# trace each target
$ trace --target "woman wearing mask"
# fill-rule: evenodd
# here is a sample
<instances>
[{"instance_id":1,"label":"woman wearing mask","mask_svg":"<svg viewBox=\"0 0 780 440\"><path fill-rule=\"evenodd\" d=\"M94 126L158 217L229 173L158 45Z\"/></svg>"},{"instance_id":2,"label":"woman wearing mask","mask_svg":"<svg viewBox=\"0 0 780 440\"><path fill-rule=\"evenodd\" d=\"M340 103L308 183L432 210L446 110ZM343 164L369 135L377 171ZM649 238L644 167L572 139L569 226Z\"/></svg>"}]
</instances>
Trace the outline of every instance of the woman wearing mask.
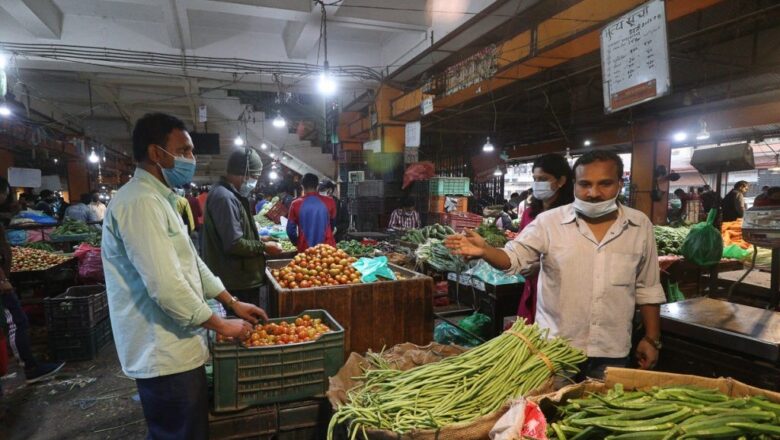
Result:
<instances>
[{"instance_id":1,"label":"woman wearing mask","mask_svg":"<svg viewBox=\"0 0 780 440\"><path fill-rule=\"evenodd\" d=\"M533 177L532 191L533 197L529 206L523 212L519 226L520 232L542 212L572 203L574 199L573 184L573 173L566 159L558 154L548 154L537 158L532 167ZM533 323L535 318L538 275L538 271L526 277L524 288L518 307L517 313L520 318L524 318L528 323Z\"/></svg>"}]
</instances>

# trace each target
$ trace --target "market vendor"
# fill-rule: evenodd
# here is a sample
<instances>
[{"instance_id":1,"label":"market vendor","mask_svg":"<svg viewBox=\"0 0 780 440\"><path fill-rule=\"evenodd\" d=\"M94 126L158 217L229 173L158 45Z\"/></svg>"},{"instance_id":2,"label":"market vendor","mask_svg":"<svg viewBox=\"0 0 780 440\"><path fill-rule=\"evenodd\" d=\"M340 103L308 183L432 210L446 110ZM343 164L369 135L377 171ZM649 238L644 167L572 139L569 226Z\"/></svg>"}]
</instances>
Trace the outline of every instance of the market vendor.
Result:
<instances>
[{"instance_id":1,"label":"market vendor","mask_svg":"<svg viewBox=\"0 0 780 440\"><path fill-rule=\"evenodd\" d=\"M415 209L415 205L413 199L406 197L401 202L401 206L392 212L388 226L388 229L400 231L404 231L412 229L418 229L421 227L421 223L419 214Z\"/></svg>"},{"instance_id":2,"label":"market vendor","mask_svg":"<svg viewBox=\"0 0 780 440\"><path fill-rule=\"evenodd\" d=\"M132 179L117 192L106 212L102 237L102 256L113 336L123 372L135 380L148 428L148 439L206 439L208 435L208 388L204 363L210 357L202 328L213 330L224 336L242 339L249 337L254 323L267 318L263 310L254 305L238 301L200 259L175 208L176 197L171 188L189 184L195 172L194 146L182 121L170 115L155 113L146 115L137 121L132 134L134 158L138 164ZM206 300L216 298L241 319L226 319L212 311Z\"/></svg>"},{"instance_id":3,"label":"market vendor","mask_svg":"<svg viewBox=\"0 0 780 440\"><path fill-rule=\"evenodd\" d=\"M641 212L619 204L616 199L622 189L623 163L619 156L609 151L591 151L580 157L574 165L575 182L573 203L542 213L502 250L491 247L474 231L448 237L445 243L455 254L483 259L493 266L512 274L525 273L542 259L535 321L541 326L550 329L550 335L565 337L587 354L589 360L580 366L581 376L602 377L606 366L627 366L631 344L632 320L638 305L646 332L635 350L640 369L653 368L658 360L660 344L660 305L666 301L659 279L656 246L651 221Z\"/></svg>"},{"instance_id":4,"label":"market vendor","mask_svg":"<svg viewBox=\"0 0 780 440\"><path fill-rule=\"evenodd\" d=\"M207 200L204 226L203 257L207 265L222 281L230 292L241 300L266 308L267 298L261 298L261 287L263 283L266 264L264 254L275 255L283 252L277 243L263 241L259 236L247 196L252 192L262 172L262 162L258 153L252 148L232 152L228 160L226 174L212 189Z\"/></svg>"},{"instance_id":5,"label":"market vendor","mask_svg":"<svg viewBox=\"0 0 780 440\"><path fill-rule=\"evenodd\" d=\"M286 230L291 242L296 245L298 250L302 252L321 243L336 246L332 228L337 215L335 201L329 197L324 197L318 193L319 178L315 174L308 173L303 176L302 183L304 195L292 201L290 205Z\"/></svg>"},{"instance_id":6,"label":"market vendor","mask_svg":"<svg viewBox=\"0 0 780 440\"><path fill-rule=\"evenodd\" d=\"M722 222L731 222L743 218L744 213L747 208L744 196L749 191L749 185L747 181L738 181L733 188L723 199L721 203L722 209Z\"/></svg>"}]
</instances>

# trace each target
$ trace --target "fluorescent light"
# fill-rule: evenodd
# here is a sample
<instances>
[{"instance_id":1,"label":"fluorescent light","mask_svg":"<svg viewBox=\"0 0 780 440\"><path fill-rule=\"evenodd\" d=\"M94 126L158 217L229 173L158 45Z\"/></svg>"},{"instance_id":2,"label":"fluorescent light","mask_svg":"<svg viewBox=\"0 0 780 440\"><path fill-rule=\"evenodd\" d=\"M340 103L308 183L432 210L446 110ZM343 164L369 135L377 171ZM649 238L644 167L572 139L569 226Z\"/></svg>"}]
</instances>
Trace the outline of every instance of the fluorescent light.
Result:
<instances>
[{"instance_id":1,"label":"fluorescent light","mask_svg":"<svg viewBox=\"0 0 780 440\"><path fill-rule=\"evenodd\" d=\"M280 112L279 112L272 122L273 126L277 128L283 128L287 125L286 121L282 116Z\"/></svg>"},{"instance_id":2,"label":"fluorescent light","mask_svg":"<svg viewBox=\"0 0 780 440\"><path fill-rule=\"evenodd\" d=\"M585 140L583 143L584 146L587 147L591 146L592 143L591 140Z\"/></svg>"},{"instance_id":3,"label":"fluorescent light","mask_svg":"<svg viewBox=\"0 0 780 440\"><path fill-rule=\"evenodd\" d=\"M93 149L92 150L88 158L89 162L92 163L97 163L101 160L100 159Z\"/></svg>"},{"instance_id":4,"label":"fluorescent light","mask_svg":"<svg viewBox=\"0 0 780 440\"><path fill-rule=\"evenodd\" d=\"M242 137L239 134L234 140L234 145L239 147L244 145L244 141Z\"/></svg>"},{"instance_id":5,"label":"fluorescent light","mask_svg":"<svg viewBox=\"0 0 780 440\"><path fill-rule=\"evenodd\" d=\"M495 149L494 145L490 142L490 138L488 136L486 142L483 146L482 149L482 151L487 153L492 152L495 150Z\"/></svg>"},{"instance_id":6,"label":"fluorescent light","mask_svg":"<svg viewBox=\"0 0 780 440\"><path fill-rule=\"evenodd\" d=\"M320 74L317 85L319 93L325 96L330 96L334 95L337 89L337 85L335 81L328 71L326 70Z\"/></svg>"},{"instance_id":7,"label":"fluorescent light","mask_svg":"<svg viewBox=\"0 0 780 440\"><path fill-rule=\"evenodd\" d=\"M269 179L272 180L276 180L278 177L278 175L276 171L271 171L269 174Z\"/></svg>"},{"instance_id":8,"label":"fluorescent light","mask_svg":"<svg viewBox=\"0 0 780 440\"><path fill-rule=\"evenodd\" d=\"M11 115L12 113L10 109L7 105L3 104L4 105L0 105L0 116L7 117Z\"/></svg>"},{"instance_id":9,"label":"fluorescent light","mask_svg":"<svg viewBox=\"0 0 780 440\"><path fill-rule=\"evenodd\" d=\"M503 173L500 168L501 167L497 167L493 174L494 176L499 177L503 175Z\"/></svg>"},{"instance_id":10,"label":"fluorescent light","mask_svg":"<svg viewBox=\"0 0 780 440\"><path fill-rule=\"evenodd\" d=\"M681 142L685 141L688 137L688 136L687 132L681 131L680 132L676 132L673 136L673 140L676 142Z\"/></svg>"},{"instance_id":11,"label":"fluorescent light","mask_svg":"<svg viewBox=\"0 0 780 440\"><path fill-rule=\"evenodd\" d=\"M266 150L267 148L267 144L264 142L262 142L260 146L260 147L262 150Z\"/></svg>"}]
</instances>

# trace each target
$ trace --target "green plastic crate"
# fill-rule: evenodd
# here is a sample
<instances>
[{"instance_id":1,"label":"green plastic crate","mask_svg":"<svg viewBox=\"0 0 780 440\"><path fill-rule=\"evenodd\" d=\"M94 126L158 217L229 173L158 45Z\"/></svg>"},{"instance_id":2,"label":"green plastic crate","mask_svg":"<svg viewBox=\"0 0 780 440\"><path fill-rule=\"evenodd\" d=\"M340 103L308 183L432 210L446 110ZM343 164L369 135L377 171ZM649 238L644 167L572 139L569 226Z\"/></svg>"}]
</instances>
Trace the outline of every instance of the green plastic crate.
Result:
<instances>
[{"instance_id":1,"label":"green plastic crate","mask_svg":"<svg viewBox=\"0 0 780 440\"><path fill-rule=\"evenodd\" d=\"M344 363L344 329L325 310L307 310L294 317L270 319L270 323L277 323L285 320L289 322L305 314L321 319L331 330L314 341L278 346L246 348L237 343L211 343L213 369L213 412L236 411L253 406L300 400L323 394L328 389L328 377L336 374Z\"/></svg>"},{"instance_id":2,"label":"green plastic crate","mask_svg":"<svg viewBox=\"0 0 780 440\"><path fill-rule=\"evenodd\" d=\"M332 414L331 406L326 398L319 398L314 400L310 400L287 403L278 405L278 431L276 440L318 440L326 437L328 423Z\"/></svg>"},{"instance_id":3,"label":"green plastic crate","mask_svg":"<svg viewBox=\"0 0 780 440\"><path fill-rule=\"evenodd\" d=\"M467 177L432 177L429 182L429 195L433 196L456 195L470 196L470 179Z\"/></svg>"},{"instance_id":4,"label":"green plastic crate","mask_svg":"<svg viewBox=\"0 0 780 440\"><path fill-rule=\"evenodd\" d=\"M275 439L278 430L277 417L277 408L273 406L252 408L238 412L218 414L213 413L209 414L209 438L223 440L241 440L256 439L270 440Z\"/></svg>"}]
</instances>

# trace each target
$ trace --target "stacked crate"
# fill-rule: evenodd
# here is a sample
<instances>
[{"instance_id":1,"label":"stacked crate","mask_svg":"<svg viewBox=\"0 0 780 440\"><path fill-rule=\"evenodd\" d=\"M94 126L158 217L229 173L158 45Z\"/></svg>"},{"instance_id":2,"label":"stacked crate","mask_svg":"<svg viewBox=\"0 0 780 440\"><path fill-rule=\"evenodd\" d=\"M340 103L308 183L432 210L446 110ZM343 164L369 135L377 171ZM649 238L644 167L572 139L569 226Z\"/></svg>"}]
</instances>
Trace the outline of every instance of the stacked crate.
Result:
<instances>
[{"instance_id":1,"label":"stacked crate","mask_svg":"<svg viewBox=\"0 0 780 440\"><path fill-rule=\"evenodd\" d=\"M112 335L105 287L101 285L81 286L68 288L65 293L55 297L44 299L44 305L48 336L49 350L52 358L60 360L87 360L94 359L102 348L111 341Z\"/></svg>"},{"instance_id":2,"label":"stacked crate","mask_svg":"<svg viewBox=\"0 0 780 440\"><path fill-rule=\"evenodd\" d=\"M416 207L421 214L421 217L426 218L425 224L441 223L441 219L445 213L450 212L466 213L468 210L468 198L471 194L470 189L470 179L466 177L434 177L426 181L419 181L414 183L413 192ZM448 211L445 207L454 205L454 209Z\"/></svg>"}]
</instances>

